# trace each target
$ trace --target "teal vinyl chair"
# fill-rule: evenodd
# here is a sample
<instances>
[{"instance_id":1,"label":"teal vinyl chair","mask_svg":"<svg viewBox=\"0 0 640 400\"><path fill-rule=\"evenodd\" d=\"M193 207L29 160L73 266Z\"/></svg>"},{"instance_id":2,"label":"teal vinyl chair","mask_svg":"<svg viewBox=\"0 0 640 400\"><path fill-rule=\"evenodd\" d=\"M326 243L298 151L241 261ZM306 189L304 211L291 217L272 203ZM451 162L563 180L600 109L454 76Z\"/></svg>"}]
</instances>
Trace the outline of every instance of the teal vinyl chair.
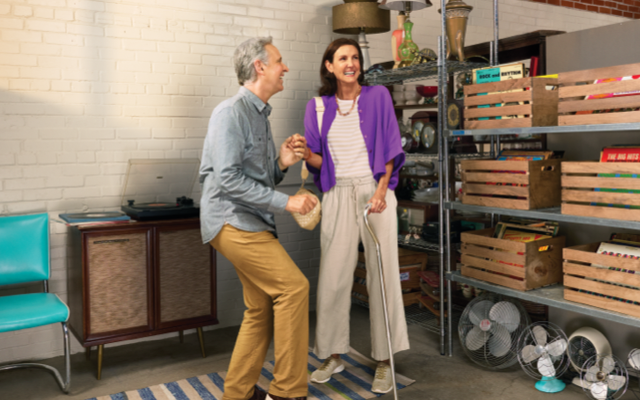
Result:
<instances>
[{"instance_id":1,"label":"teal vinyl chair","mask_svg":"<svg viewBox=\"0 0 640 400\"><path fill-rule=\"evenodd\" d=\"M35 363L20 363L0 366L0 371L21 368L39 367L49 370L54 376L64 393L68 393L70 382L70 359L69 336L67 325L69 310L65 303L61 301L57 295L48 292L48 280L50 276L49 221L47 213L21 216L0 217L0 286L42 281L44 291L39 293L0 296L0 333L25 329L61 322L63 331L66 377L64 381L57 369L45 364Z\"/></svg>"}]
</instances>

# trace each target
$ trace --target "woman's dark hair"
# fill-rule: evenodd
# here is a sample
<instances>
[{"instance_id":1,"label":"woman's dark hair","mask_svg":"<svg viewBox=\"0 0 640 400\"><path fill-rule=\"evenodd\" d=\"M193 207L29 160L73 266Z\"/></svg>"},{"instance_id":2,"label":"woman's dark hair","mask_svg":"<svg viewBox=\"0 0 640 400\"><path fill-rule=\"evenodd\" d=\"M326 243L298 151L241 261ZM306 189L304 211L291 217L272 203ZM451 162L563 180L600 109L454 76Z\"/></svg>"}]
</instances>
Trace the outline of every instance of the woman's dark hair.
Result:
<instances>
[{"instance_id":1,"label":"woman's dark hair","mask_svg":"<svg viewBox=\"0 0 640 400\"><path fill-rule=\"evenodd\" d=\"M361 48L356 40L345 38L340 38L333 41L326 49L322 58L320 72L320 76L322 85L319 90L319 95L322 96L335 94L337 90L337 80L334 75L335 74L329 72L325 65L326 60L333 64L334 55L341 46L352 46L356 48L358 52L360 63L360 74L358 78L358 83L362 86L364 81L363 58Z\"/></svg>"}]
</instances>

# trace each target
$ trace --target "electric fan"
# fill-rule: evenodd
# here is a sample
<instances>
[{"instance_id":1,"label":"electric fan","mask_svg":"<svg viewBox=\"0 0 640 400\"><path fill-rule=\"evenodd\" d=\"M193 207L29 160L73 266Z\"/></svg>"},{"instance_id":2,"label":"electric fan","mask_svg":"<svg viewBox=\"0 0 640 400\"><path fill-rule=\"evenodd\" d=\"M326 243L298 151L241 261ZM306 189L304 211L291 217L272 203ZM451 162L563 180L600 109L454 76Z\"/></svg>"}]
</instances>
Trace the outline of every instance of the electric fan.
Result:
<instances>
[{"instance_id":1,"label":"electric fan","mask_svg":"<svg viewBox=\"0 0 640 400\"><path fill-rule=\"evenodd\" d=\"M615 400L621 398L627 390L628 380L628 373L624 363L614 356L610 354L608 355L596 355L588 359L581 368L583 372L581 375L583 389L587 394L591 398L599 400Z\"/></svg>"},{"instance_id":2,"label":"electric fan","mask_svg":"<svg viewBox=\"0 0 640 400\"><path fill-rule=\"evenodd\" d=\"M516 300L497 294L486 292L470 302L463 312L458 325L458 331L461 344L465 353L473 362L486 368L496 370L510 367L517 362L517 339L524 328L530 321L529 316L522 305Z\"/></svg>"},{"instance_id":3,"label":"electric fan","mask_svg":"<svg viewBox=\"0 0 640 400\"><path fill-rule=\"evenodd\" d=\"M519 339L518 347L520 350L518 353L518 359L524 371L530 376L538 380L535 385L536 389L543 392L554 393L562 391L566 385L556 377L562 375L567 369L569 365L569 359L566 353L568 340L565 334L560 328L553 324L548 322L538 322L528 326L522 333Z\"/></svg>"},{"instance_id":4,"label":"electric fan","mask_svg":"<svg viewBox=\"0 0 640 400\"><path fill-rule=\"evenodd\" d=\"M638 376L637 373L640 372L640 349L632 349L629 354L628 356L628 360L629 364L636 372L636 376ZM633 389L631 390L636 394L637 394ZM635 396L638 397L640 396Z\"/></svg>"},{"instance_id":5,"label":"electric fan","mask_svg":"<svg viewBox=\"0 0 640 400\"><path fill-rule=\"evenodd\" d=\"M567 351L572 367L579 373L583 372L582 367L589 358L596 355L604 356L612 354L611 346L605 336L599 331L590 327L582 327L569 336L569 342ZM583 382L579 377L575 377L572 382L575 385L582 387Z\"/></svg>"}]
</instances>

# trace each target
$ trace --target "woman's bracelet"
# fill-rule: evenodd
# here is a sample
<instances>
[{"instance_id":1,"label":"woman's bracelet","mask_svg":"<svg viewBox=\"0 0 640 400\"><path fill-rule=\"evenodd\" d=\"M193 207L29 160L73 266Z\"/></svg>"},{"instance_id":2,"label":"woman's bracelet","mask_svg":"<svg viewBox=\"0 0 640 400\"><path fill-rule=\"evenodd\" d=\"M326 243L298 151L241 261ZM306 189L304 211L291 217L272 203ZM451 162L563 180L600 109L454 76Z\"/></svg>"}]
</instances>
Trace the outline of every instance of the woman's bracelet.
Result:
<instances>
[{"instance_id":1,"label":"woman's bracelet","mask_svg":"<svg viewBox=\"0 0 640 400\"><path fill-rule=\"evenodd\" d=\"M303 156L304 161L308 161L311 157L312 155L313 154L311 150L307 147L305 150L305 156ZM308 157L307 155L306 157L306 151L310 152L309 153Z\"/></svg>"}]
</instances>

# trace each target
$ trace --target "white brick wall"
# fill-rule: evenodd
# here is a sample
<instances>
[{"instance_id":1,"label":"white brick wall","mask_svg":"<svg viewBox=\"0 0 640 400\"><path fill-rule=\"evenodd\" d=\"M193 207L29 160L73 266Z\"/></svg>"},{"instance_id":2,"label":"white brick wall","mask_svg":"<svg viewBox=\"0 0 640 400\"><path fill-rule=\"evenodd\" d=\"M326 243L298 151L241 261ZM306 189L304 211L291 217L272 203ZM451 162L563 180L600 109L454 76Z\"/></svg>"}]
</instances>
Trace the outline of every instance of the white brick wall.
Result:
<instances>
[{"instance_id":1,"label":"white brick wall","mask_svg":"<svg viewBox=\"0 0 640 400\"><path fill-rule=\"evenodd\" d=\"M332 38L331 9L339 0L217 0L178 2L171 0L29 0L5 0L0 6L0 215L47 211L53 217L62 212L118 209L126 165L129 158L158 158L199 157L209 115L217 104L238 90L230 58L235 46L252 35L271 35L291 70L285 80L285 91L273 98L272 124L277 142L303 129L302 118L306 101L315 95L321 54ZM514 0L501 0L501 38L539 29L576 30L619 22L620 18ZM0 363L21 359L42 358L62 354L59 327L44 327L23 332L0 334ZM311 281L313 307L319 261L318 232L301 231L289 216L278 216L277 221L282 243ZM240 284L229 261L218 257L218 316L221 323L215 328L240 324L244 308ZM52 223L52 290L66 300L66 226ZM467 32L467 45L492 39L490 1L465 0L474 7ZM421 47L436 47L439 24L437 6L413 13L415 42ZM390 60L390 33L369 36L373 63ZM293 194L298 173L293 170L286 179L283 191ZM76 340L72 340L74 353L81 350ZM11 293L20 292L22 288L11 288ZM395 30L395 12L391 27Z\"/></svg>"}]
</instances>

